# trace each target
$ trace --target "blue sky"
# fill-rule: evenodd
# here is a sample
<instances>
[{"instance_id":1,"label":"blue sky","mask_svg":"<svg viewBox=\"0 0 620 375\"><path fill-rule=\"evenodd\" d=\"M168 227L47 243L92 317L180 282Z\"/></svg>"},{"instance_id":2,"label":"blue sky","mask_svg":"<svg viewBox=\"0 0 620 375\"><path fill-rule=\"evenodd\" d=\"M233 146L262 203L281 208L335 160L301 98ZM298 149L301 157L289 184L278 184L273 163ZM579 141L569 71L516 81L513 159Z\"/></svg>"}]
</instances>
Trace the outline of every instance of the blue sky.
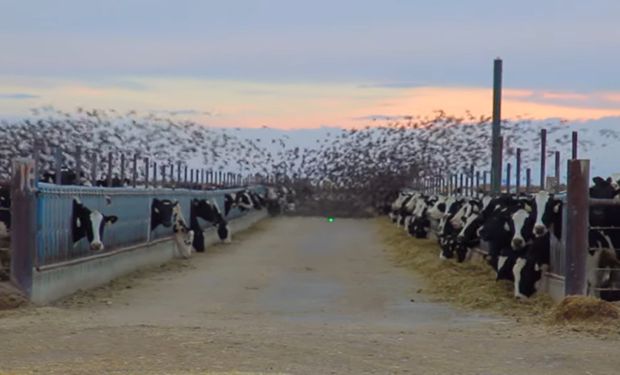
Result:
<instances>
[{"instance_id":1,"label":"blue sky","mask_svg":"<svg viewBox=\"0 0 620 375\"><path fill-rule=\"evenodd\" d=\"M202 83L205 93L216 86L229 98L225 104L211 98L212 92L204 94L203 106L191 110L217 112L231 117L223 122L244 124L246 117L234 115L232 108L242 108L257 97L279 93L278 103L287 98L300 99L291 105L310 116L321 106L310 101L305 107L303 98L323 94L331 102L342 102L346 118L363 114L362 107L377 109L382 103L369 104L359 97L382 97L386 100L419 95L410 91L419 88L459 88L463 91L490 87L492 60L499 55L504 59L505 87L516 90L531 90L530 101L547 93L559 93L563 105L614 110L620 107L615 95L620 89L620 80L617 69L620 64L620 2L608 0L580 1L413 1L395 0L373 1L285 1L281 0L173 1L147 0L81 1L8 1L0 0L0 112L21 111L28 106L51 104L67 108L74 104L95 105L98 101L82 99L68 88L100 90L100 100L113 107L118 96L120 108L128 103L140 109L184 110L177 101L153 100L152 93L173 93L174 98L202 94L179 83L191 80ZM295 121L295 117L283 117L275 104L270 111L262 114L261 121ZM342 117L316 118L317 124L342 124ZM333 91L341 92L336 99L329 96Z\"/></svg>"}]
</instances>

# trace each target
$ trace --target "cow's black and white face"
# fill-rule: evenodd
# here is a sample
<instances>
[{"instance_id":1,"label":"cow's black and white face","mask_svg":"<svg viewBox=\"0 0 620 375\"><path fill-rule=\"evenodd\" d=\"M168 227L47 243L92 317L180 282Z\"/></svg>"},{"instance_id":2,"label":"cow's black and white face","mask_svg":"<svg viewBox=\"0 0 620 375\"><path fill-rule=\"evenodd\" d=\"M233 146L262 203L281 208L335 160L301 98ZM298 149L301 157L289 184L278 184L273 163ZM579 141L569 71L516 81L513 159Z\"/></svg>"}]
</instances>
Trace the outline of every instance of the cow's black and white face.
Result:
<instances>
[{"instance_id":1,"label":"cow's black and white face","mask_svg":"<svg viewBox=\"0 0 620 375\"><path fill-rule=\"evenodd\" d=\"M526 246L531 236L532 231L531 228L533 224L531 216L531 212L525 209L520 209L512 214L511 218L511 222L506 223L507 228L509 228L509 224L513 226L512 230L514 234L511 241L511 246L514 251L521 250Z\"/></svg>"},{"instance_id":2,"label":"cow's black and white face","mask_svg":"<svg viewBox=\"0 0 620 375\"><path fill-rule=\"evenodd\" d=\"M203 251L205 245L200 245L199 242L201 241L202 231L197 219L200 218L208 222L212 225L217 227L218 236L222 241L229 242L230 240L230 232L227 221L224 218L216 202L204 199L203 200L193 199L191 205L191 210L190 217L191 226L195 233L196 247L197 251Z\"/></svg>"},{"instance_id":3,"label":"cow's black and white face","mask_svg":"<svg viewBox=\"0 0 620 375\"><path fill-rule=\"evenodd\" d=\"M94 251L99 251L104 249L103 239L104 231L106 225L115 223L117 220L117 216L108 216L104 215L97 210L93 211L83 205L78 199L74 199L73 203L72 224L72 235L74 244L83 238L86 238L90 245L90 249Z\"/></svg>"},{"instance_id":4,"label":"cow's black and white face","mask_svg":"<svg viewBox=\"0 0 620 375\"><path fill-rule=\"evenodd\" d=\"M549 228L553 222L555 216L560 214L562 205L561 201L555 200L552 194L545 191L540 191L534 195L534 200L536 217L533 229L533 234L537 237L542 237L548 232Z\"/></svg>"},{"instance_id":5,"label":"cow's black and white face","mask_svg":"<svg viewBox=\"0 0 620 375\"><path fill-rule=\"evenodd\" d=\"M165 227L171 227L173 224L174 212L174 208L178 203L177 201L165 200L160 200L156 198L152 200L151 211L151 231L161 224Z\"/></svg>"}]
</instances>

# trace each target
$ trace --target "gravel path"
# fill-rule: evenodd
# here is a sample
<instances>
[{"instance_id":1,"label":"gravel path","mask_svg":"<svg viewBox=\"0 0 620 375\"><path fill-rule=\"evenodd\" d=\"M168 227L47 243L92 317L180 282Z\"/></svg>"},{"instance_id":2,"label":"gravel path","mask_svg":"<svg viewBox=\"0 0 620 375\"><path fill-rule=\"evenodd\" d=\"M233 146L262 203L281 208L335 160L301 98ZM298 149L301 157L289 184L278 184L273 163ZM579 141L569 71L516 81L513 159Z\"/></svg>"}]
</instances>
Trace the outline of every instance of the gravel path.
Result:
<instances>
[{"instance_id":1,"label":"gravel path","mask_svg":"<svg viewBox=\"0 0 620 375\"><path fill-rule=\"evenodd\" d=\"M238 235L233 244L217 246L206 254L198 254L190 261L175 261L155 271L145 271L117 281L96 291L82 293L53 306L0 312L0 372L76 374L91 373L145 374L198 373L388 374L393 373L433 374L617 374L620 370L619 343L580 336L555 336L534 327L524 327L510 321L463 312L428 300L421 291L425 286L406 270L393 267L384 252L373 220L336 220L333 224L317 218L279 218L260 224L261 230Z\"/></svg>"}]
</instances>

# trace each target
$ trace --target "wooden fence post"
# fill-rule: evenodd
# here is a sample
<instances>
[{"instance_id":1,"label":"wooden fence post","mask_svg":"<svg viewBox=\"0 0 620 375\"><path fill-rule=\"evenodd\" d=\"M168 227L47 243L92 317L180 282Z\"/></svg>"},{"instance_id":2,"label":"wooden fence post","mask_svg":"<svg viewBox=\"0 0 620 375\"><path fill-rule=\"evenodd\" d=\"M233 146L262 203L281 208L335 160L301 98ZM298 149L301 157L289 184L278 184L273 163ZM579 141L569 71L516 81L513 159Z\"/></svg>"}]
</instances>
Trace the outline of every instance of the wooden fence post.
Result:
<instances>
[{"instance_id":1,"label":"wooden fence post","mask_svg":"<svg viewBox=\"0 0 620 375\"><path fill-rule=\"evenodd\" d=\"M572 134L572 153L571 158L573 159L577 159L578 155L578 133L577 131L573 131Z\"/></svg>"},{"instance_id":2,"label":"wooden fence post","mask_svg":"<svg viewBox=\"0 0 620 375\"><path fill-rule=\"evenodd\" d=\"M13 160L12 164L11 187L11 233L11 279L26 295L31 296L32 292L33 268L36 267L37 205L35 191L35 160L18 158Z\"/></svg>"},{"instance_id":3,"label":"wooden fence post","mask_svg":"<svg viewBox=\"0 0 620 375\"><path fill-rule=\"evenodd\" d=\"M587 258L589 223L589 178L590 160L568 160L568 179L567 200L564 212L565 216L566 230L562 230L564 239L566 272L565 277L565 295L584 295L586 292L586 256Z\"/></svg>"}]
</instances>

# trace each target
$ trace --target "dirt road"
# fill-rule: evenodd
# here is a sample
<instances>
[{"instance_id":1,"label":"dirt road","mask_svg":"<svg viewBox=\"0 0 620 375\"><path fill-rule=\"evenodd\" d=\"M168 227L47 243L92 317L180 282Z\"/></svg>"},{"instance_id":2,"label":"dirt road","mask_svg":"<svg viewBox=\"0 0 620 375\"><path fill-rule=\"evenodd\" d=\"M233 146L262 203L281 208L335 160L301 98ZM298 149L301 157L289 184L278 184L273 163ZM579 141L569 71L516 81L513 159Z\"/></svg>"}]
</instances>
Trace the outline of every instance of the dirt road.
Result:
<instances>
[{"instance_id":1,"label":"dirt road","mask_svg":"<svg viewBox=\"0 0 620 375\"><path fill-rule=\"evenodd\" d=\"M189 262L174 262L157 272L148 272L118 281L109 287L83 294L52 307L30 308L0 314L0 372L19 373L144 373L148 374L253 372L264 373L322 374L410 373L417 374L617 374L620 370L619 343L580 336L557 337L535 328L527 328L510 321L462 312L445 305L429 302L419 290L425 287L407 271L392 266L378 238L374 221L337 219L333 224L317 218L279 218L263 224L262 230L240 236L230 245L218 246L208 254L199 254Z\"/></svg>"}]
</instances>

